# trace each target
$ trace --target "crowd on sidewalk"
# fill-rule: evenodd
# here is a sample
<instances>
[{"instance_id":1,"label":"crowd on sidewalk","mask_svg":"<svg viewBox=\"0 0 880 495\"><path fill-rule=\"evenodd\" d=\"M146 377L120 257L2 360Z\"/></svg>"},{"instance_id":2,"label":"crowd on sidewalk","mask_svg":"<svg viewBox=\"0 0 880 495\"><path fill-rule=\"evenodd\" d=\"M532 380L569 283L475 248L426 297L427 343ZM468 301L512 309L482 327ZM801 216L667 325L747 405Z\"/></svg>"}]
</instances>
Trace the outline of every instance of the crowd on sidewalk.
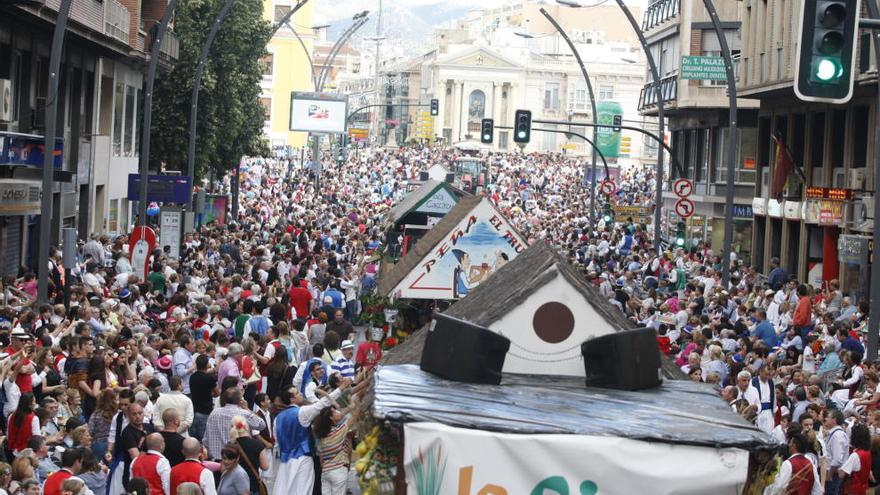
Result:
<instances>
[{"instance_id":1,"label":"crowd on sidewalk","mask_svg":"<svg viewBox=\"0 0 880 495\"><path fill-rule=\"evenodd\" d=\"M261 494L346 494L353 432L365 379L382 356L381 334L358 336L352 323L361 312L361 297L374 289L385 238L381 229L386 211L405 196L406 183L435 163L452 164L453 153L427 148L395 151L365 150L337 166L327 166L317 181L301 166L274 159L248 159L242 167L239 216L222 225L208 225L185 237L178 260L161 248L152 253L147 274L137 272L130 261L127 236L93 236L79 247L76 266L62 267L60 251L54 249L50 263L52 304L36 305L36 278L28 269L4 281L0 321L2 395L5 463L0 463L0 494ZM486 194L529 242L549 242L567 256L608 300L636 324L656 328L660 347L692 381L710 383L734 410L786 446L789 457L767 479L767 493L791 493L796 484L798 493L864 493L875 481L872 471L880 459L880 368L863 360L868 305L844 295L835 279L819 288L800 283L775 261L766 277L734 255L727 261L706 242L657 254L646 226L630 222L600 222L591 233L581 160L556 154L505 154L489 157L494 171ZM641 169L622 169L612 203L653 208L654 175ZM731 263L731 283L724 287L719 276L724 262Z\"/></svg>"}]
</instances>

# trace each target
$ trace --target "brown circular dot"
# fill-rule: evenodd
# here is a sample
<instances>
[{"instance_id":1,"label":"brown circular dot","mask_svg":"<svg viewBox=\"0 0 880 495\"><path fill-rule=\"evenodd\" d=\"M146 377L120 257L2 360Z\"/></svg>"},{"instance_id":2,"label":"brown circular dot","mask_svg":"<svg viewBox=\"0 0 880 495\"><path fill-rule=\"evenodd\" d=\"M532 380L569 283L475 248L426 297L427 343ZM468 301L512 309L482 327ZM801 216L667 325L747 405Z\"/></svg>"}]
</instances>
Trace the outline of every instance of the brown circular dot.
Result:
<instances>
[{"instance_id":1,"label":"brown circular dot","mask_svg":"<svg viewBox=\"0 0 880 495\"><path fill-rule=\"evenodd\" d=\"M559 302L549 302L540 306L534 313L532 325L537 336L542 340L548 343L554 344L559 343L567 339L572 333L574 329L574 315L566 305Z\"/></svg>"}]
</instances>

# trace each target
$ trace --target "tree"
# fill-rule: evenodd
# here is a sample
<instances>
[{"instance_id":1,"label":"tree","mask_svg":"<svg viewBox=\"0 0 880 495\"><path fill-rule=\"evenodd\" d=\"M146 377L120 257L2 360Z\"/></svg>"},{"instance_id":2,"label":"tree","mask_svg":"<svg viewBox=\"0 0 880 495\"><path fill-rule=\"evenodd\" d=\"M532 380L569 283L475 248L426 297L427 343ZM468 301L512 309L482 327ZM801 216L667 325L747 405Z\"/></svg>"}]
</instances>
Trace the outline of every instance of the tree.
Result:
<instances>
[{"instance_id":1,"label":"tree","mask_svg":"<svg viewBox=\"0 0 880 495\"><path fill-rule=\"evenodd\" d=\"M271 36L271 25L261 17L263 8L261 0L235 0L213 43L203 74L199 99L195 169L196 183L212 169L220 177L229 172L243 155L258 155L267 151L261 135L266 113L259 101L262 66L260 61L266 54L266 45ZM189 121L191 96L197 60L209 28L224 0L187 0L178 3L173 29L180 41L180 55L173 68L158 77L154 99L151 158L157 162L165 162L167 169L186 171Z\"/></svg>"}]
</instances>

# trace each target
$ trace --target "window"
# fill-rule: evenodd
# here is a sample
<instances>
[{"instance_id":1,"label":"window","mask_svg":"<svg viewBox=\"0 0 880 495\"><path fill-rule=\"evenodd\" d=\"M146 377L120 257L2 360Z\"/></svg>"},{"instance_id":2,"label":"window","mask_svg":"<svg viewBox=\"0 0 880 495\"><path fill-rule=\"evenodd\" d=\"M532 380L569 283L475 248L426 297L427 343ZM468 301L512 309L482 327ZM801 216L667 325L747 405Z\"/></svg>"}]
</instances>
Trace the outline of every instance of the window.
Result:
<instances>
[{"instance_id":1,"label":"window","mask_svg":"<svg viewBox=\"0 0 880 495\"><path fill-rule=\"evenodd\" d=\"M269 119L271 114L271 110L272 102L271 98L269 98L263 97L259 99L261 104L265 110L265 115L267 119Z\"/></svg>"},{"instance_id":2,"label":"window","mask_svg":"<svg viewBox=\"0 0 880 495\"><path fill-rule=\"evenodd\" d=\"M569 103L568 107L570 111L581 111L586 110L586 105L587 93L585 88L575 87L569 93Z\"/></svg>"},{"instance_id":3,"label":"window","mask_svg":"<svg viewBox=\"0 0 880 495\"><path fill-rule=\"evenodd\" d=\"M549 82L545 84L544 103L544 110L559 110L559 98L560 84L556 82Z\"/></svg>"},{"instance_id":4,"label":"window","mask_svg":"<svg viewBox=\"0 0 880 495\"><path fill-rule=\"evenodd\" d=\"M123 134L123 152L125 156L134 156L133 137L135 125L134 126L135 114L135 88L132 86L126 86L125 99L125 113L124 120L125 124Z\"/></svg>"},{"instance_id":5,"label":"window","mask_svg":"<svg viewBox=\"0 0 880 495\"><path fill-rule=\"evenodd\" d=\"M123 152L122 149L123 127L124 107L124 91L125 85L121 82L115 83L114 101L113 124L113 156L121 156Z\"/></svg>"},{"instance_id":6,"label":"window","mask_svg":"<svg viewBox=\"0 0 880 495\"><path fill-rule=\"evenodd\" d=\"M263 57L261 61L262 67L263 67L263 71L262 75L270 78L273 74L273 67L274 57L271 53Z\"/></svg>"},{"instance_id":7,"label":"window","mask_svg":"<svg viewBox=\"0 0 880 495\"><path fill-rule=\"evenodd\" d=\"M274 22L281 22L284 17L290 12L292 6L286 5L276 5L274 8Z\"/></svg>"},{"instance_id":8,"label":"window","mask_svg":"<svg viewBox=\"0 0 880 495\"><path fill-rule=\"evenodd\" d=\"M609 100L613 100L614 96L614 87L610 85L600 85L599 90L598 100L601 101Z\"/></svg>"}]
</instances>

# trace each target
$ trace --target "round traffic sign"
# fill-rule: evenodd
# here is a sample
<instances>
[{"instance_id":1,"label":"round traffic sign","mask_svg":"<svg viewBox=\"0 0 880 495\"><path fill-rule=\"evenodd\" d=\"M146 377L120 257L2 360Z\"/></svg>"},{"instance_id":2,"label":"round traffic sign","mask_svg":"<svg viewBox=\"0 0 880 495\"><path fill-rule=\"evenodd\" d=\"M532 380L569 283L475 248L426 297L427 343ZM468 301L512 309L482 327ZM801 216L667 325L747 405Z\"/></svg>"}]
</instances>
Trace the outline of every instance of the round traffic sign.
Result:
<instances>
[{"instance_id":1,"label":"round traffic sign","mask_svg":"<svg viewBox=\"0 0 880 495\"><path fill-rule=\"evenodd\" d=\"M614 181L610 179L607 179L602 181L600 185L600 190L603 194L610 195L614 194L616 191L616 185Z\"/></svg>"},{"instance_id":2,"label":"round traffic sign","mask_svg":"<svg viewBox=\"0 0 880 495\"><path fill-rule=\"evenodd\" d=\"M688 218L693 215L695 210L695 206L694 202L686 198L680 198L675 204L675 212L679 217L684 218Z\"/></svg>"},{"instance_id":3,"label":"round traffic sign","mask_svg":"<svg viewBox=\"0 0 880 495\"><path fill-rule=\"evenodd\" d=\"M689 196L693 193L693 182L684 178L682 178L675 181L673 185L673 190L676 195L681 198L685 198Z\"/></svg>"}]
</instances>

